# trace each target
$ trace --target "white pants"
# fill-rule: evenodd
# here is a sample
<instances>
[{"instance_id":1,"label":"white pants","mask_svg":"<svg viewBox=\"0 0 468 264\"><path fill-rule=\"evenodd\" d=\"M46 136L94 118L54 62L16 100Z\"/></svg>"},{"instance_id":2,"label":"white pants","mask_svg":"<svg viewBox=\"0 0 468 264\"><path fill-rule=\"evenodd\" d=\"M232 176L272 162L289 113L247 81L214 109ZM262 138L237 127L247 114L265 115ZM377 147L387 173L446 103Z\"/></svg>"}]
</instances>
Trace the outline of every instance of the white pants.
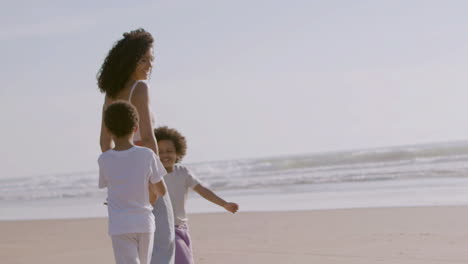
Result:
<instances>
[{"instance_id":1,"label":"white pants","mask_svg":"<svg viewBox=\"0 0 468 264\"><path fill-rule=\"evenodd\" d=\"M128 233L126 234L112 235L111 237L112 243L116 264L150 264L151 258L153 247L153 241L154 233Z\"/></svg>"}]
</instances>

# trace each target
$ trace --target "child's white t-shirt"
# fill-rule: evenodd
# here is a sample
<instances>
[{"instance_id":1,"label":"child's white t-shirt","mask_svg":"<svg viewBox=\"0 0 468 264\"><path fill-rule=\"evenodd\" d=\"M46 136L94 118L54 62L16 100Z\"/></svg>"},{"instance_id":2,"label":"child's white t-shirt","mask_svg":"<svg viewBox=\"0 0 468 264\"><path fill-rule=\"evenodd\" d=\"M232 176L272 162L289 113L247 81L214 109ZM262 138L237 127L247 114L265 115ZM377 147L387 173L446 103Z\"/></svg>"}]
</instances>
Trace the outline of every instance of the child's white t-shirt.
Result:
<instances>
[{"instance_id":1,"label":"child's white t-shirt","mask_svg":"<svg viewBox=\"0 0 468 264\"><path fill-rule=\"evenodd\" d=\"M187 198L189 188L194 188L196 185L201 183L199 179L195 176L184 166L176 165L174 168L173 172L169 173L164 177L167 188L171 201L173 209L175 225L179 225L186 224L188 220L186 214L185 205Z\"/></svg>"},{"instance_id":2,"label":"child's white t-shirt","mask_svg":"<svg viewBox=\"0 0 468 264\"><path fill-rule=\"evenodd\" d=\"M152 213L153 208L149 201L149 182L154 183L159 182L162 178L167 173L159 159L150 148L134 146L132 148L122 151L109 150L101 154L98 160L99 168L99 188L108 188L109 235L114 235L128 233L139 233L154 232L155 228L154 217Z\"/></svg>"}]
</instances>

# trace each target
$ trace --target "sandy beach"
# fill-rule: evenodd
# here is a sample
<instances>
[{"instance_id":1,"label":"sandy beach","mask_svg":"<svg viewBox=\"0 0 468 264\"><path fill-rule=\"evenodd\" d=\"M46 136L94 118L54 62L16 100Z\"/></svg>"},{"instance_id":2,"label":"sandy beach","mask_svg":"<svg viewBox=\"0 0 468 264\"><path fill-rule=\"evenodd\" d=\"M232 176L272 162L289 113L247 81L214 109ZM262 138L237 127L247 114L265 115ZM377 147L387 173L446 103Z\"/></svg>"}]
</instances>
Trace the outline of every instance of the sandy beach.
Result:
<instances>
[{"instance_id":1,"label":"sandy beach","mask_svg":"<svg viewBox=\"0 0 468 264\"><path fill-rule=\"evenodd\" d=\"M468 263L468 207L418 207L414 208L386 208L323 210L262 213L214 214L190 214L190 225L196 263L214 264L219 263L231 264L238 263L360 263L390 263L394 264L419 263ZM0 221L0 260L1 264L100 263L113 263L111 244L107 234L107 223L105 218L87 219L15 221Z\"/></svg>"}]
</instances>

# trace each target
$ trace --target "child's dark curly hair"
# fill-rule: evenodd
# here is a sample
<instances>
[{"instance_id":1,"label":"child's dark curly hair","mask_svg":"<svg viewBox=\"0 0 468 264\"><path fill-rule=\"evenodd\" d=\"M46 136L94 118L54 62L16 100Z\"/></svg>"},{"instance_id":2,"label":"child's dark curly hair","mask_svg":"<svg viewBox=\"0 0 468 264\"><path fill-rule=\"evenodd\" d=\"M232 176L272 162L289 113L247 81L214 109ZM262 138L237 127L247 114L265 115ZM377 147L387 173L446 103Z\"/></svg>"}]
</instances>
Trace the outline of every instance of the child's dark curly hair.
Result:
<instances>
[{"instance_id":1,"label":"child's dark curly hair","mask_svg":"<svg viewBox=\"0 0 468 264\"><path fill-rule=\"evenodd\" d=\"M105 93L111 98L115 98L119 91L124 88L131 75L135 70L138 62L153 45L154 40L151 34L143 29L141 28L123 34L123 38L117 41L109 52L104 61L97 75L98 86L101 92Z\"/></svg>"},{"instance_id":2,"label":"child's dark curly hair","mask_svg":"<svg viewBox=\"0 0 468 264\"><path fill-rule=\"evenodd\" d=\"M117 137L122 137L130 134L137 125L139 120L138 112L134 106L129 103L125 101L120 100L111 104L105 109L104 114L104 123L106 127L110 133Z\"/></svg>"},{"instance_id":3,"label":"child's dark curly hair","mask_svg":"<svg viewBox=\"0 0 468 264\"><path fill-rule=\"evenodd\" d=\"M180 162L186 154L187 147L187 143L185 138L181 133L174 129L170 128L166 126L162 126L155 129L154 128L154 133L156 138L158 141L163 140L169 140L173 142L176 149L177 158L176 162Z\"/></svg>"}]
</instances>

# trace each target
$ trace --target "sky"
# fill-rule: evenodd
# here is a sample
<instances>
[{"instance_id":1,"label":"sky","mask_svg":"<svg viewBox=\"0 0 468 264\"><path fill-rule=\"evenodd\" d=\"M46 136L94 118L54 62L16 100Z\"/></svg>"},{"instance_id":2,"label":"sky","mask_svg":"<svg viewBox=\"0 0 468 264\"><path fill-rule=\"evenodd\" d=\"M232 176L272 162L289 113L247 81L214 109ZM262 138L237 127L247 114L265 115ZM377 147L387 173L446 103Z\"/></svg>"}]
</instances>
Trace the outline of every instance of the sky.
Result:
<instances>
[{"instance_id":1,"label":"sky","mask_svg":"<svg viewBox=\"0 0 468 264\"><path fill-rule=\"evenodd\" d=\"M256 0L220 1L210 0L188 1L2 1L0 11L0 78L0 121L3 141L0 150L2 178L24 177L98 170L96 160L99 154L99 132L103 95L97 90L96 75L107 52L123 33L141 27L152 33L155 38L155 67L150 81L152 106L159 124L177 128L188 139L188 152L184 163L278 156L468 139L468 118L465 113L468 95L468 1L396 0L366 1Z\"/></svg>"}]
</instances>

